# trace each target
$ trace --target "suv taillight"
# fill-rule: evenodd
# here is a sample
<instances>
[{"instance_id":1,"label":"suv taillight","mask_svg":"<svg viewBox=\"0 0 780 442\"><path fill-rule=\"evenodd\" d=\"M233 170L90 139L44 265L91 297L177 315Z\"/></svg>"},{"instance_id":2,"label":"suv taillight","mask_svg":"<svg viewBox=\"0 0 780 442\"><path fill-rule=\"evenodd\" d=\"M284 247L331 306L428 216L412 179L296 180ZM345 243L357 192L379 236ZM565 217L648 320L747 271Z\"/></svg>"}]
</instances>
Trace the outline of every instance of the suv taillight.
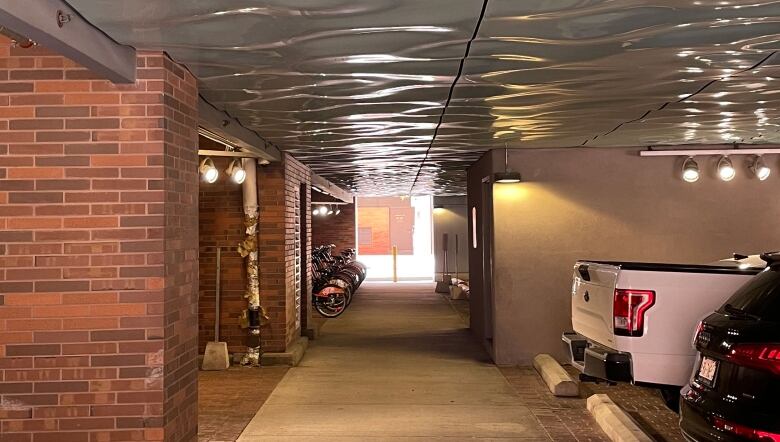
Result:
<instances>
[{"instance_id":1,"label":"suv taillight","mask_svg":"<svg viewBox=\"0 0 780 442\"><path fill-rule=\"evenodd\" d=\"M780 434L758 430L745 426L727 421L724 420L718 417L713 417L712 423L716 429L723 431L751 440L763 442L780 442Z\"/></svg>"},{"instance_id":2,"label":"suv taillight","mask_svg":"<svg viewBox=\"0 0 780 442\"><path fill-rule=\"evenodd\" d=\"M642 336L644 327L644 318L645 312L655 303L655 292L646 290L638 290L616 289L614 295L613 315L614 331L615 335L628 336Z\"/></svg>"},{"instance_id":3,"label":"suv taillight","mask_svg":"<svg viewBox=\"0 0 780 442\"><path fill-rule=\"evenodd\" d=\"M780 376L780 344L736 344L727 355L727 359L738 365L769 371L776 375Z\"/></svg>"}]
</instances>

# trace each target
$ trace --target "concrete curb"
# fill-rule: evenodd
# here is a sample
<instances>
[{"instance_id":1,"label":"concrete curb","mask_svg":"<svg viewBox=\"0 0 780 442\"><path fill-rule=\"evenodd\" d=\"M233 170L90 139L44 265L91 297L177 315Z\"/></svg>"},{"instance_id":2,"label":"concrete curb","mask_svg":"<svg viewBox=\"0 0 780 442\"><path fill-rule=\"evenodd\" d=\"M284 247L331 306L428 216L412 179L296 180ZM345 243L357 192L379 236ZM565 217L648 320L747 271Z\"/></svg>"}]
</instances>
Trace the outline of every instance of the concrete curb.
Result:
<instances>
[{"instance_id":1,"label":"concrete curb","mask_svg":"<svg viewBox=\"0 0 780 442\"><path fill-rule=\"evenodd\" d=\"M605 394L596 394L591 396L587 400L587 408L601 428L611 441L616 442L651 442L654 440L646 434L631 418L628 414L619 407Z\"/></svg>"},{"instance_id":2,"label":"concrete curb","mask_svg":"<svg viewBox=\"0 0 780 442\"><path fill-rule=\"evenodd\" d=\"M297 366L301 360L308 346L308 337L300 337L296 342L292 344L286 352L269 352L261 354L260 363L261 366Z\"/></svg>"},{"instance_id":3,"label":"concrete curb","mask_svg":"<svg viewBox=\"0 0 780 442\"><path fill-rule=\"evenodd\" d=\"M547 354L539 354L534 359L532 364L550 390L555 396L566 397L575 397L579 396L579 384L573 380L568 374L558 363L554 358Z\"/></svg>"}]
</instances>

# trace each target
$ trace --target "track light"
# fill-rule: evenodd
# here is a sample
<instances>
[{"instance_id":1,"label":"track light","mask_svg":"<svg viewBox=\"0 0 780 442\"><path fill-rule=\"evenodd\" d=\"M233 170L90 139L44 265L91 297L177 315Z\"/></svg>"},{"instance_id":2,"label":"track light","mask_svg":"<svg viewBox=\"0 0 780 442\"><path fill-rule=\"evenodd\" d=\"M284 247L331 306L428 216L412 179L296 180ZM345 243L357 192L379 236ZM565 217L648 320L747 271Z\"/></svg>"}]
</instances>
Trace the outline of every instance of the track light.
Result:
<instances>
[{"instance_id":1,"label":"track light","mask_svg":"<svg viewBox=\"0 0 780 442\"><path fill-rule=\"evenodd\" d=\"M199 170L204 180L208 183L214 183L218 179L219 173L212 160L208 156L201 161L200 165Z\"/></svg>"},{"instance_id":2,"label":"track light","mask_svg":"<svg viewBox=\"0 0 780 442\"><path fill-rule=\"evenodd\" d=\"M226 172L232 179L235 183L239 184L243 183L246 178L246 171L243 167L240 159L233 159L226 171Z\"/></svg>"},{"instance_id":3,"label":"track light","mask_svg":"<svg viewBox=\"0 0 780 442\"><path fill-rule=\"evenodd\" d=\"M341 209L339 208L337 208L335 212L335 215L339 215L341 213Z\"/></svg>"},{"instance_id":4,"label":"track light","mask_svg":"<svg viewBox=\"0 0 780 442\"><path fill-rule=\"evenodd\" d=\"M327 207L323 206L320 206L319 211L321 216L323 216L327 215L328 210Z\"/></svg>"},{"instance_id":5,"label":"track light","mask_svg":"<svg viewBox=\"0 0 780 442\"><path fill-rule=\"evenodd\" d=\"M700 177L699 167L692 157L688 157L685 161L683 165L682 177L684 181L691 183L698 181Z\"/></svg>"},{"instance_id":6,"label":"track light","mask_svg":"<svg viewBox=\"0 0 780 442\"><path fill-rule=\"evenodd\" d=\"M725 181L729 181L733 180L736 175L736 171L732 164L731 160L726 156L722 156L718 163L718 174L721 180Z\"/></svg>"},{"instance_id":7,"label":"track light","mask_svg":"<svg viewBox=\"0 0 780 442\"><path fill-rule=\"evenodd\" d=\"M332 207L333 206L329 206L326 213L328 215L330 215L334 213L334 211Z\"/></svg>"},{"instance_id":8,"label":"track light","mask_svg":"<svg viewBox=\"0 0 780 442\"><path fill-rule=\"evenodd\" d=\"M765 164L761 156L756 156L752 164L751 163L750 169L759 180L763 181L767 179L771 173L771 169Z\"/></svg>"}]
</instances>

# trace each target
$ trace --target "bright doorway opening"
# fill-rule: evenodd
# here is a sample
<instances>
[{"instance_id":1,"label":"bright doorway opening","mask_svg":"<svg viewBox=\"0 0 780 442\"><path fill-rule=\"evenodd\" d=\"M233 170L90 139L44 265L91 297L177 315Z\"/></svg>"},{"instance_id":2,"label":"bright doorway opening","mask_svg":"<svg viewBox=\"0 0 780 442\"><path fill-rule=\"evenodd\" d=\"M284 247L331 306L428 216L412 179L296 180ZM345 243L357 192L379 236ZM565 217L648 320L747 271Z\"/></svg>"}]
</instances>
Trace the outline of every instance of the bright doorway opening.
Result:
<instances>
[{"instance_id":1,"label":"bright doorway opening","mask_svg":"<svg viewBox=\"0 0 780 442\"><path fill-rule=\"evenodd\" d=\"M369 279L391 281L395 274L397 281L432 281L434 277L434 265L432 225L432 196L414 196L412 197L365 197L357 199L357 231L359 260L367 266ZM394 267L393 246L397 250Z\"/></svg>"}]
</instances>

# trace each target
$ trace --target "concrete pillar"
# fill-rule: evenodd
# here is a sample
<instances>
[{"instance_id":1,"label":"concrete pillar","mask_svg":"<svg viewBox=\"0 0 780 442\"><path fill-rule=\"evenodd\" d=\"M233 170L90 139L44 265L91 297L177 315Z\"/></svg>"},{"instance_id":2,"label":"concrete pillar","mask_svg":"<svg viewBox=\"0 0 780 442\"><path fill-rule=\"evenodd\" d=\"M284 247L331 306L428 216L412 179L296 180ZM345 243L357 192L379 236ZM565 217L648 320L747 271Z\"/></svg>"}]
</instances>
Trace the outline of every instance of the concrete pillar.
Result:
<instances>
[{"instance_id":1,"label":"concrete pillar","mask_svg":"<svg viewBox=\"0 0 780 442\"><path fill-rule=\"evenodd\" d=\"M30 441L52 437L62 441L188 441L197 439L197 288L198 284L197 165L197 91L194 76L159 52L138 55L138 81L131 85L115 86L69 60L38 47L27 49L15 48L6 40L0 40L0 271L0 431L3 441Z\"/></svg>"}]
</instances>

